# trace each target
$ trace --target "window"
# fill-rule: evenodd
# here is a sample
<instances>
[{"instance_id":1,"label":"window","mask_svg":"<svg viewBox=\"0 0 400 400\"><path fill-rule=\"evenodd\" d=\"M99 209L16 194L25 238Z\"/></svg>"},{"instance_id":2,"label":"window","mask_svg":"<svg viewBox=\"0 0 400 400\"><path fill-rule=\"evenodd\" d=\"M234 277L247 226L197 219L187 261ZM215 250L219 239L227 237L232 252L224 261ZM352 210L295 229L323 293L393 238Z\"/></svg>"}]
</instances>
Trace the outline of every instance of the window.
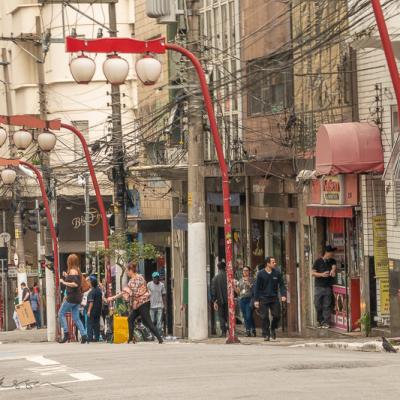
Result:
<instances>
[{"instance_id":1,"label":"window","mask_svg":"<svg viewBox=\"0 0 400 400\"><path fill-rule=\"evenodd\" d=\"M87 142L89 142L89 121L87 120L81 120L77 121L72 121L72 125L82 133ZM74 154L75 160L79 160L83 158L84 156L82 145L79 139L75 134L74 137Z\"/></svg>"},{"instance_id":2,"label":"window","mask_svg":"<svg viewBox=\"0 0 400 400\"><path fill-rule=\"evenodd\" d=\"M256 60L249 62L247 70L248 88L248 111L249 115L253 115L272 114L279 113L292 106L293 102L292 68L289 66L291 57L287 54L281 54L271 58Z\"/></svg>"}]
</instances>

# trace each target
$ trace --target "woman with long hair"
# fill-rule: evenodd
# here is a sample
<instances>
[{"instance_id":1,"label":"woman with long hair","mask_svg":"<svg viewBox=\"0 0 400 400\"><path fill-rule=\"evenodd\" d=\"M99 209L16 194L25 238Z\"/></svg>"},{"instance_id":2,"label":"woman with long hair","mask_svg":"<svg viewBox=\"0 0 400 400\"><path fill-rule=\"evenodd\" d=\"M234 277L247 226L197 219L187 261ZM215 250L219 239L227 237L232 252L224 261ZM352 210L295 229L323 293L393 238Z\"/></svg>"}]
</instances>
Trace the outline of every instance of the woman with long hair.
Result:
<instances>
[{"instance_id":1,"label":"woman with long hair","mask_svg":"<svg viewBox=\"0 0 400 400\"><path fill-rule=\"evenodd\" d=\"M59 311L59 317L64 334L63 338L59 343L64 343L70 340L70 334L68 330L68 326L65 314L71 311L72 318L80 332L81 336L81 343L87 343L87 336L86 331L80 319L79 310L82 299L81 284L82 286L82 275L80 269L80 262L79 257L75 254L70 254L67 259L67 273L63 272L64 279L60 279L60 282L66 286L66 295L63 303Z\"/></svg>"},{"instance_id":2,"label":"woman with long hair","mask_svg":"<svg viewBox=\"0 0 400 400\"><path fill-rule=\"evenodd\" d=\"M129 334L128 342L134 342L134 321L140 316L144 324L158 340L161 345L164 341L152 321L150 315L150 294L144 277L137 272L136 265L131 262L127 265L127 274L130 279L128 285L130 292L130 304L131 310L128 318ZM126 290L108 298L109 302L126 295Z\"/></svg>"}]
</instances>

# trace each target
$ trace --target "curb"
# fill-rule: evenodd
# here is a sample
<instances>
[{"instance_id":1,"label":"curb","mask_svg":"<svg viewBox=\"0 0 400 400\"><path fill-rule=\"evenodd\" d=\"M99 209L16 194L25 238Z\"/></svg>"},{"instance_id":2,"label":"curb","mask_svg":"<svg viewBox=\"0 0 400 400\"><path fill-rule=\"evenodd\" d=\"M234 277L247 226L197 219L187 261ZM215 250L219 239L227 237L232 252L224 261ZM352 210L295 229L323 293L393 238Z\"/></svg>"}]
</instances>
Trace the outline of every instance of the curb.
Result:
<instances>
[{"instance_id":1,"label":"curb","mask_svg":"<svg viewBox=\"0 0 400 400\"><path fill-rule=\"evenodd\" d=\"M294 348L319 348L334 349L350 351L371 352L385 352L382 345L382 341L371 341L367 342L360 343L360 342L353 343L349 342L334 342L322 343L314 342L295 345L288 346ZM394 346L399 352L400 346Z\"/></svg>"}]
</instances>

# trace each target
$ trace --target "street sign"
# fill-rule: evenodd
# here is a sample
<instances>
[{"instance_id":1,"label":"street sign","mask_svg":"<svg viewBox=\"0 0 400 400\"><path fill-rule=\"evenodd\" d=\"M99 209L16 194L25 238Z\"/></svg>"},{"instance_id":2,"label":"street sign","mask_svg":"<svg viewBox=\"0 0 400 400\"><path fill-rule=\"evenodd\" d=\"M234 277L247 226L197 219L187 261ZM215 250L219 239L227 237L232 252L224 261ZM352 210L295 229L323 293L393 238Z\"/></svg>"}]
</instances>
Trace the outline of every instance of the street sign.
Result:
<instances>
[{"instance_id":1,"label":"street sign","mask_svg":"<svg viewBox=\"0 0 400 400\"><path fill-rule=\"evenodd\" d=\"M0 234L0 239L2 239L4 243L8 243L11 239L11 235L9 233L5 232L4 232Z\"/></svg>"}]
</instances>

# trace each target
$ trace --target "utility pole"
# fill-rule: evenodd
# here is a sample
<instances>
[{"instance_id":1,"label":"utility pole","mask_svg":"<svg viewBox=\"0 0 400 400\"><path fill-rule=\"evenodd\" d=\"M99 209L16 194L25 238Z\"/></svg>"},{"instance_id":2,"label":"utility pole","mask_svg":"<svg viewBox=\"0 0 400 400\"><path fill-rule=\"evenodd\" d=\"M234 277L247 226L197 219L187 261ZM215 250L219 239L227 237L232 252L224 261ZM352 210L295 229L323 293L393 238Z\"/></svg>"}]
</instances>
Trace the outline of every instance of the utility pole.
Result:
<instances>
[{"instance_id":1,"label":"utility pole","mask_svg":"<svg viewBox=\"0 0 400 400\"><path fill-rule=\"evenodd\" d=\"M112 139L113 149L112 156L114 192L113 200L115 232L117 234L124 234L126 221L126 203L125 182L124 159L123 137L122 132L121 109L121 102L120 89L119 85L111 85L111 97L112 119ZM109 31L110 37L117 37L117 27L116 6L115 2L111 2L108 7L109 13ZM116 284L116 291L121 290L120 285L122 272L121 268L117 267L115 280Z\"/></svg>"},{"instance_id":2,"label":"utility pole","mask_svg":"<svg viewBox=\"0 0 400 400\"><path fill-rule=\"evenodd\" d=\"M35 51L37 70L39 107L40 119L47 120L47 102L45 88L44 53L43 46L43 35L41 23L41 17L35 17L36 31L36 37L40 43L36 44ZM53 341L56 339L57 325L56 314L55 281L54 272L47 267L45 271L46 289L46 304L47 326L47 337L48 341ZM56 206L55 191L51 180L50 159L48 154L41 152L41 159L42 171L47 191L50 193L49 200L53 215L53 219L56 219ZM44 243L46 255L51 255L52 251L52 238L47 227L44 231ZM58 253L53 255L54 258L59 257ZM41 253L39 253L37 258L41 258Z\"/></svg>"},{"instance_id":3,"label":"utility pole","mask_svg":"<svg viewBox=\"0 0 400 400\"><path fill-rule=\"evenodd\" d=\"M85 235L85 253L86 269L86 273L88 273L90 269L90 224L91 220L90 219L90 203L89 180L89 175L87 172L84 177L85 181Z\"/></svg>"},{"instance_id":4,"label":"utility pole","mask_svg":"<svg viewBox=\"0 0 400 400\"><path fill-rule=\"evenodd\" d=\"M189 103L188 182L188 274L189 290L188 313L188 335L191 340L202 340L208 337L207 279L206 268L207 263L206 250L206 226L204 180L203 170L204 160L202 102L196 89L196 94L190 98ZM200 33L199 0L188 0L187 4L188 14L188 29L187 40L190 46L189 50L199 56ZM197 82L197 73L192 67L189 72L188 82Z\"/></svg>"}]
</instances>

